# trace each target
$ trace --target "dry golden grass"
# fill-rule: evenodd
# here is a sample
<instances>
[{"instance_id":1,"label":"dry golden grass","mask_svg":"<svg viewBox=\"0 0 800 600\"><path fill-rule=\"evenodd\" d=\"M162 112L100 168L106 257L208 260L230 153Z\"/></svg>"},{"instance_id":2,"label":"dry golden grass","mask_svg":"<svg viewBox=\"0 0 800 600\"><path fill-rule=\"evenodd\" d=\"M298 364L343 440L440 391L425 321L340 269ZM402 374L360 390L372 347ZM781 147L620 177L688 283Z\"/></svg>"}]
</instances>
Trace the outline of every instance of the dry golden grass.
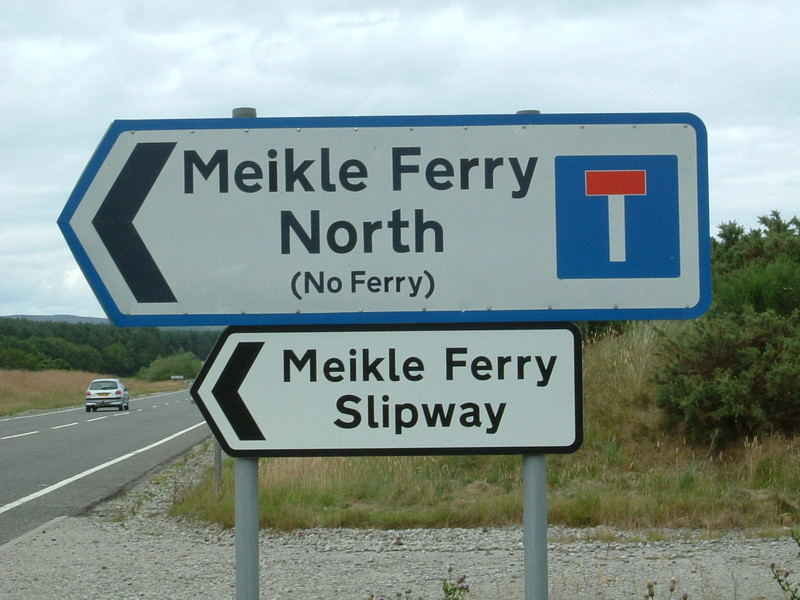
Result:
<instances>
[{"instance_id":1,"label":"dry golden grass","mask_svg":"<svg viewBox=\"0 0 800 600\"><path fill-rule=\"evenodd\" d=\"M83 403L85 391L90 381L97 378L110 377L110 375L75 371L52 370L36 371L10 370L0 370L0 416L5 416L29 410L38 410L59 408L79 405ZM144 382L131 378L123 380L129 388L132 397L143 394L186 388L186 381Z\"/></svg>"}]
</instances>

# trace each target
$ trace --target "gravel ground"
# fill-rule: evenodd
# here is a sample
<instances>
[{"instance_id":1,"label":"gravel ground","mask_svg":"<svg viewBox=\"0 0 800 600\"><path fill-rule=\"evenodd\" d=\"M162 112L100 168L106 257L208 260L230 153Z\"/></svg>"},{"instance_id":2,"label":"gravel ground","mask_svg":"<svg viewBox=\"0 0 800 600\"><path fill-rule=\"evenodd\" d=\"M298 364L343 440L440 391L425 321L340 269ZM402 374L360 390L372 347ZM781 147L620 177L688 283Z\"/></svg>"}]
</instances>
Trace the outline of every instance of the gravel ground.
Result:
<instances>
[{"instance_id":1,"label":"gravel ground","mask_svg":"<svg viewBox=\"0 0 800 600\"><path fill-rule=\"evenodd\" d=\"M187 459L174 464L120 496L98 505L86 516L63 518L0 548L0 599L11 600L235 599L235 539L233 531L173 518L166 514L173 495L214 460L209 449L199 449ZM524 599L522 528L504 528L380 531L374 530L318 529L290 533L260 532L260 599L367 600L371 594L391 598L410 589L409 599L435 600L443 596L441 585L451 565L453 578L466 574L470 587L469 600ZM735 532L711 537L695 531L660 531L656 537L608 529L549 528L549 600L645 599L648 581L654 582L655 598L679 599L685 591L690 600L776 600L785 598L772 577L770 563L800 566L797 546L789 536L755 540ZM677 581L673 595L668 589L673 578Z\"/></svg>"}]
</instances>

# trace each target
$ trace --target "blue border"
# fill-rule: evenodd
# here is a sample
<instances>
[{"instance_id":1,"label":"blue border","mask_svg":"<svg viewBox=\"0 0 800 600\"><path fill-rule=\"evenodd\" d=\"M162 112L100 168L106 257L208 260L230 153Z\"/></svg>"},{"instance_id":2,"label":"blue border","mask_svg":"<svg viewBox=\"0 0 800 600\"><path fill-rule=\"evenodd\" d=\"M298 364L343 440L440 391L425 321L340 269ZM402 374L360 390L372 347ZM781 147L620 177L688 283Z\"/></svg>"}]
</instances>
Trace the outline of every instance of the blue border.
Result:
<instances>
[{"instance_id":1,"label":"blue border","mask_svg":"<svg viewBox=\"0 0 800 600\"><path fill-rule=\"evenodd\" d=\"M57 221L70 249L109 318L118 326L209 326L294 325L450 323L552 322L563 321L649 320L694 319L707 312L711 302L710 227L709 218L707 130L703 122L692 113L670 113L556 114L441 115L233 118L129 120L115 120L109 127L78 181ZM135 131L227 129L405 127L603 124L663 124L667 123L685 124L694 128L697 141L700 300L695 306L686 308L650 309L619 309L464 311L274 314L128 315L121 313L70 224L70 220L118 138L124 133Z\"/></svg>"}]
</instances>

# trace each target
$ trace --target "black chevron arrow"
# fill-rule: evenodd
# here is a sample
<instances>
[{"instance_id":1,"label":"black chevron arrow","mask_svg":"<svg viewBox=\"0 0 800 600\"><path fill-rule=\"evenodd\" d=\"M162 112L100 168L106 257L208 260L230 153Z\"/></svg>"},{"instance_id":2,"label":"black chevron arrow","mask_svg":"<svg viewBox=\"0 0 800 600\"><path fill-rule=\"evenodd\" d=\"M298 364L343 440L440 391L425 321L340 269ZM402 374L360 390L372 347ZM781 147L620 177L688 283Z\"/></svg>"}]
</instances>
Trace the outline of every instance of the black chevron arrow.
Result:
<instances>
[{"instance_id":1,"label":"black chevron arrow","mask_svg":"<svg viewBox=\"0 0 800 600\"><path fill-rule=\"evenodd\" d=\"M92 222L103 243L137 301L141 303L156 302L177 302L174 295L133 224L134 219L169 157L176 144L171 142L137 143L105 198Z\"/></svg>"},{"instance_id":2,"label":"black chevron arrow","mask_svg":"<svg viewBox=\"0 0 800 600\"><path fill-rule=\"evenodd\" d=\"M239 393L239 389L265 342L240 342L234 350L228 362L212 390L214 396L234 431L240 440L265 440L264 436L246 406Z\"/></svg>"}]
</instances>

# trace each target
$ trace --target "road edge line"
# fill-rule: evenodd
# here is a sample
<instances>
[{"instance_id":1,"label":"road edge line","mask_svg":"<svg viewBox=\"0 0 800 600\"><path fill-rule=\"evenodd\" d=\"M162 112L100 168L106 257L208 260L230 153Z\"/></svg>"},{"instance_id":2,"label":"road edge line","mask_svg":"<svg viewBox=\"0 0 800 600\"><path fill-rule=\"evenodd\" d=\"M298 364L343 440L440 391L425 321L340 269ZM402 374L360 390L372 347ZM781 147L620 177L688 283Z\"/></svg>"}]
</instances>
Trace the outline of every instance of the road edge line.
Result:
<instances>
[{"instance_id":1,"label":"road edge line","mask_svg":"<svg viewBox=\"0 0 800 600\"><path fill-rule=\"evenodd\" d=\"M35 499L48 494L75 481L79 480L113 465L170 441L194 429L206 424L207 422L203 421L171 435L163 439L148 445L84 471L24 497L0 507L0 514L1 514Z\"/></svg>"}]
</instances>

